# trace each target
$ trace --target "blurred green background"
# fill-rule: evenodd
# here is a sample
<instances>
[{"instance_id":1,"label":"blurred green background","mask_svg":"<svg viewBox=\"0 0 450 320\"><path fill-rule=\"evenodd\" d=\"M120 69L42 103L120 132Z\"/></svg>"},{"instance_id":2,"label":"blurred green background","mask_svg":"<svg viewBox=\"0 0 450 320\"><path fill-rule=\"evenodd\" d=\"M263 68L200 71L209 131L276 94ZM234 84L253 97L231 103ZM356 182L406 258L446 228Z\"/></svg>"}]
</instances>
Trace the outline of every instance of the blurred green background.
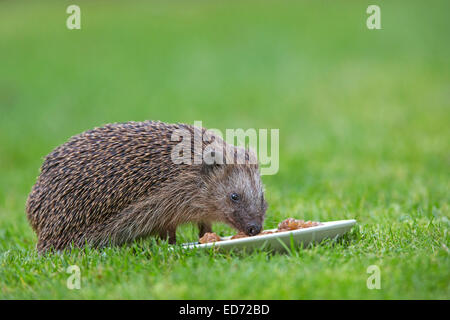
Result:
<instances>
[{"instance_id":1,"label":"blurred green background","mask_svg":"<svg viewBox=\"0 0 450 320\"><path fill-rule=\"evenodd\" d=\"M450 111L449 107L450 1L241 1L0 1L0 213L1 293L3 297L42 298L74 297L109 298L450 298L449 219ZM201 119L204 126L216 128L275 128L280 130L280 169L277 175L264 177L269 205L266 227L272 227L283 218L292 216L323 221L356 218L360 225L349 239L351 245L339 244L337 248L302 250L300 256L274 256L216 257L214 262L201 255L165 259L148 258L149 268L155 268L152 280L147 280L135 266L145 265L140 257L133 257L132 267L124 267L127 286L119 279L109 277L109 290L99 290L105 285L100 278L91 280L89 289L73 292L64 288L65 275L54 275L65 258L40 258L34 254L35 236L27 222L24 208L27 195L35 181L44 156L73 135L105 123L147 119L191 123ZM365 286L365 268L374 263L384 264L387 273L396 275L386 279L384 290L368 290ZM370 3L381 6L381 30L368 30L366 8ZM81 6L81 30L68 30L66 9L71 3ZM230 272L236 279L228 284L212 279L196 282L190 275L200 272L220 277L221 272ZM261 281L260 290L250 291L244 287L270 274L275 282ZM192 240L196 229L185 228L183 236ZM115 261L98 262L104 270L112 266ZM230 229L218 225L218 232L229 233ZM202 270L194 261L208 261ZM110 253L120 258L129 251ZM282 283L288 273L293 283ZM93 267L87 271L96 274L100 268ZM92 251L93 262L101 254ZM154 281L147 288L144 281ZM43 273L52 269L52 276Z\"/></svg>"}]
</instances>

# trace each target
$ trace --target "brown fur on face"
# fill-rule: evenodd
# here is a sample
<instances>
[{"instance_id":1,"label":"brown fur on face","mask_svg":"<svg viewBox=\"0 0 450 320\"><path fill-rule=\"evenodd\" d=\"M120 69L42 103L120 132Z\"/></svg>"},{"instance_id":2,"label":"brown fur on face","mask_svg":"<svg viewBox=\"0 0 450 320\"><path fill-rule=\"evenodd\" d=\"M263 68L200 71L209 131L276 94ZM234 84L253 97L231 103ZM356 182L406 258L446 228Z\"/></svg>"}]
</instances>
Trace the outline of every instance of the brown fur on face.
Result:
<instances>
[{"instance_id":1,"label":"brown fur on face","mask_svg":"<svg viewBox=\"0 0 450 320\"><path fill-rule=\"evenodd\" d=\"M42 252L52 249L60 250L72 246L82 247L87 243L93 246L119 245L152 235L167 237L174 243L176 228L181 224L191 222L198 223L202 233L210 231L212 223L216 221L226 222L241 231L248 232L249 224L257 228L262 227L266 205L263 196L263 189L257 164L229 164L237 148L227 144L217 136L207 142L201 142L202 149L212 145L224 145L224 164L174 164L171 158L172 148L179 142L170 140L174 130L183 129L193 133L206 130L183 124L169 124L151 121L113 124L87 131L74 137L54 150L46 157L41 169L41 173L28 198L27 205L27 216L38 237L37 251ZM240 194L240 202L230 200L231 193ZM254 154L245 150L245 160L254 159Z\"/></svg>"},{"instance_id":2,"label":"brown fur on face","mask_svg":"<svg viewBox=\"0 0 450 320\"><path fill-rule=\"evenodd\" d=\"M215 166L203 179L205 187L201 189L200 196L202 200L198 202L201 206L202 211L214 214L214 219L228 224L240 231L247 233L250 226L256 227L257 231L261 231L267 207L267 203L264 199L264 192L257 165L233 164ZM238 195L239 199L235 201L231 198L232 193Z\"/></svg>"}]
</instances>

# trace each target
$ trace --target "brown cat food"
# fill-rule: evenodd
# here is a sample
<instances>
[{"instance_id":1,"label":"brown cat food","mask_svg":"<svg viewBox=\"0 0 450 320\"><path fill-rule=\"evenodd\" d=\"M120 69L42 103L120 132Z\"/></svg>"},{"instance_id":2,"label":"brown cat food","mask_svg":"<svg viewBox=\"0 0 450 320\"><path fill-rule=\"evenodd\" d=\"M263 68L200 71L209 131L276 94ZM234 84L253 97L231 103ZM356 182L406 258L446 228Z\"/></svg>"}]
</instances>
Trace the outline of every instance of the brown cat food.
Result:
<instances>
[{"instance_id":1,"label":"brown cat food","mask_svg":"<svg viewBox=\"0 0 450 320\"><path fill-rule=\"evenodd\" d=\"M288 231L312 227L317 226L322 224L318 222L306 221L292 218L288 218L279 223L277 231L263 231L256 235L256 236ZM205 233L203 237L201 237L199 241L201 244L206 243L221 241L221 238L217 234L213 233ZM231 240L250 237L243 232L239 232L231 237Z\"/></svg>"},{"instance_id":2,"label":"brown cat food","mask_svg":"<svg viewBox=\"0 0 450 320\"><path fill-rule=\"evenodd\" d=\"M320 223L316 222L300 220L292 218L289 218L279 223L277 232L280 232L293 230L312 227L320 225Z\"/></svg>"},{"instance_id":3,"label":"brown cat food","mask_svg":"<svg viewBox=\"0 0 450 320\"><path fill-rule=\"evenodd\" d=\"M242 238L244 238L249 237L249 236L242 232L239 232L239 233L231 237L231 240ZM257 236L269 234L275 233L272 231L263 231L261 232L260 233L255 236Z\"/></svg>"},{"instance_id":4,"label":"brown cat food","mask_svg":"<svg viewBox=\"0 0 450 320\"><path fill-rule=\"evenodd\" d=\"M231 237L231 240L242 238L245 238L249 236L245 234L246 233L240 232L239 233Z\"/></svg>"},{"instance_id":5,"label":"brown cat food","mask_svg":"<svg viewBox=\"0 0 450 320\"><path fill-rule=\"evenodd\" d=\"M206 232L199 240L199 243L203 244L206 243L221 241L221 238L215 233Z\"/></svg>"}]
</instances>

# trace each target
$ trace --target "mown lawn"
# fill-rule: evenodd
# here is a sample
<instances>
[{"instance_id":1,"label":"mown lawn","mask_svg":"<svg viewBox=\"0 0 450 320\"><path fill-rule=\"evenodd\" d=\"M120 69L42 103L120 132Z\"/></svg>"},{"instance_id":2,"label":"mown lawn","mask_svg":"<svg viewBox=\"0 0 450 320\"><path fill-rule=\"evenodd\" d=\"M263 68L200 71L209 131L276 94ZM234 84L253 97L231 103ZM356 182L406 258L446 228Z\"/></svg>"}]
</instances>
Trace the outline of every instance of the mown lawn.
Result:
<instances>
[{"instance_id":1,"label":"mown lawn","mask_svg":"<svg viewBox=\"0 0 450 320\"><path fill-rule=\"evenodd\" d=\"M374 299L450 299L449 212L450 144L449 1L377 1L381 8L382 30L368 30L365 25L367 1L222 1L128 2L77 1L82 11L82 29L69 31L65 26L67 1L39 2L1 1L0 12L0 298L7 299L86 299L171 299ZM200 119L207 128L276 128L280 130L280 169L277 175L263 177L269 206L265 228L275 227L278 221L291 216L312 220L358 219L358 225L342 240L295 250L288 255L263 252L225 254L167 249L167 245L150 239L121 248L78 251L60 255L38 256L34 250L36 238L25 217L25 200L38 174L43 156L73 135L104 123L146 119L192 123ZM79 265L81 272L81 290L69 290L66 285L68 265ZM367 268L376 264L381 270L381 290L367 289ZM197 230L187 225L178 234L180 241L195 241ZM234 233L228 226L216 225L214 230L223 235Z\"/></svg>"}]
</instances>

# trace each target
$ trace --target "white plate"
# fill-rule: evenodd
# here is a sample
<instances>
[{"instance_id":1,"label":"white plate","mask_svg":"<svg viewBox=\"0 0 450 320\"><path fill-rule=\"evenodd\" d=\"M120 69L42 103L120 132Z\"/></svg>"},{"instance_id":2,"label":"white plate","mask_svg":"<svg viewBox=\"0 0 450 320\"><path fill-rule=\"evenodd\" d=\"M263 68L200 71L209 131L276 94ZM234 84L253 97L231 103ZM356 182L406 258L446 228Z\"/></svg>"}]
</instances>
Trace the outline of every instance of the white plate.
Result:
<instances>
[{"instance_id":1,"label":"white plate","mask_svg":"<svg viewBox=\"0 0 450 320\"><path fill-rule=\"evenodd\" d=\"M322 224L318 226L264 235L230 240L231 236L221 238L222 241L202 244L198 243L189 243L183 244L183 248L207 248L214 247L225 250L238 249L249 249L264 248L276 250L285 250L291 247L291 241L297 246L301 244L305 246L313 242L319 242L325 239L335 239L347 232L356 224L356 220L341 220L337 221L322 222ZM265 230L268 231L275 231L278 229Z\"/></svg>"}]
</instances>

